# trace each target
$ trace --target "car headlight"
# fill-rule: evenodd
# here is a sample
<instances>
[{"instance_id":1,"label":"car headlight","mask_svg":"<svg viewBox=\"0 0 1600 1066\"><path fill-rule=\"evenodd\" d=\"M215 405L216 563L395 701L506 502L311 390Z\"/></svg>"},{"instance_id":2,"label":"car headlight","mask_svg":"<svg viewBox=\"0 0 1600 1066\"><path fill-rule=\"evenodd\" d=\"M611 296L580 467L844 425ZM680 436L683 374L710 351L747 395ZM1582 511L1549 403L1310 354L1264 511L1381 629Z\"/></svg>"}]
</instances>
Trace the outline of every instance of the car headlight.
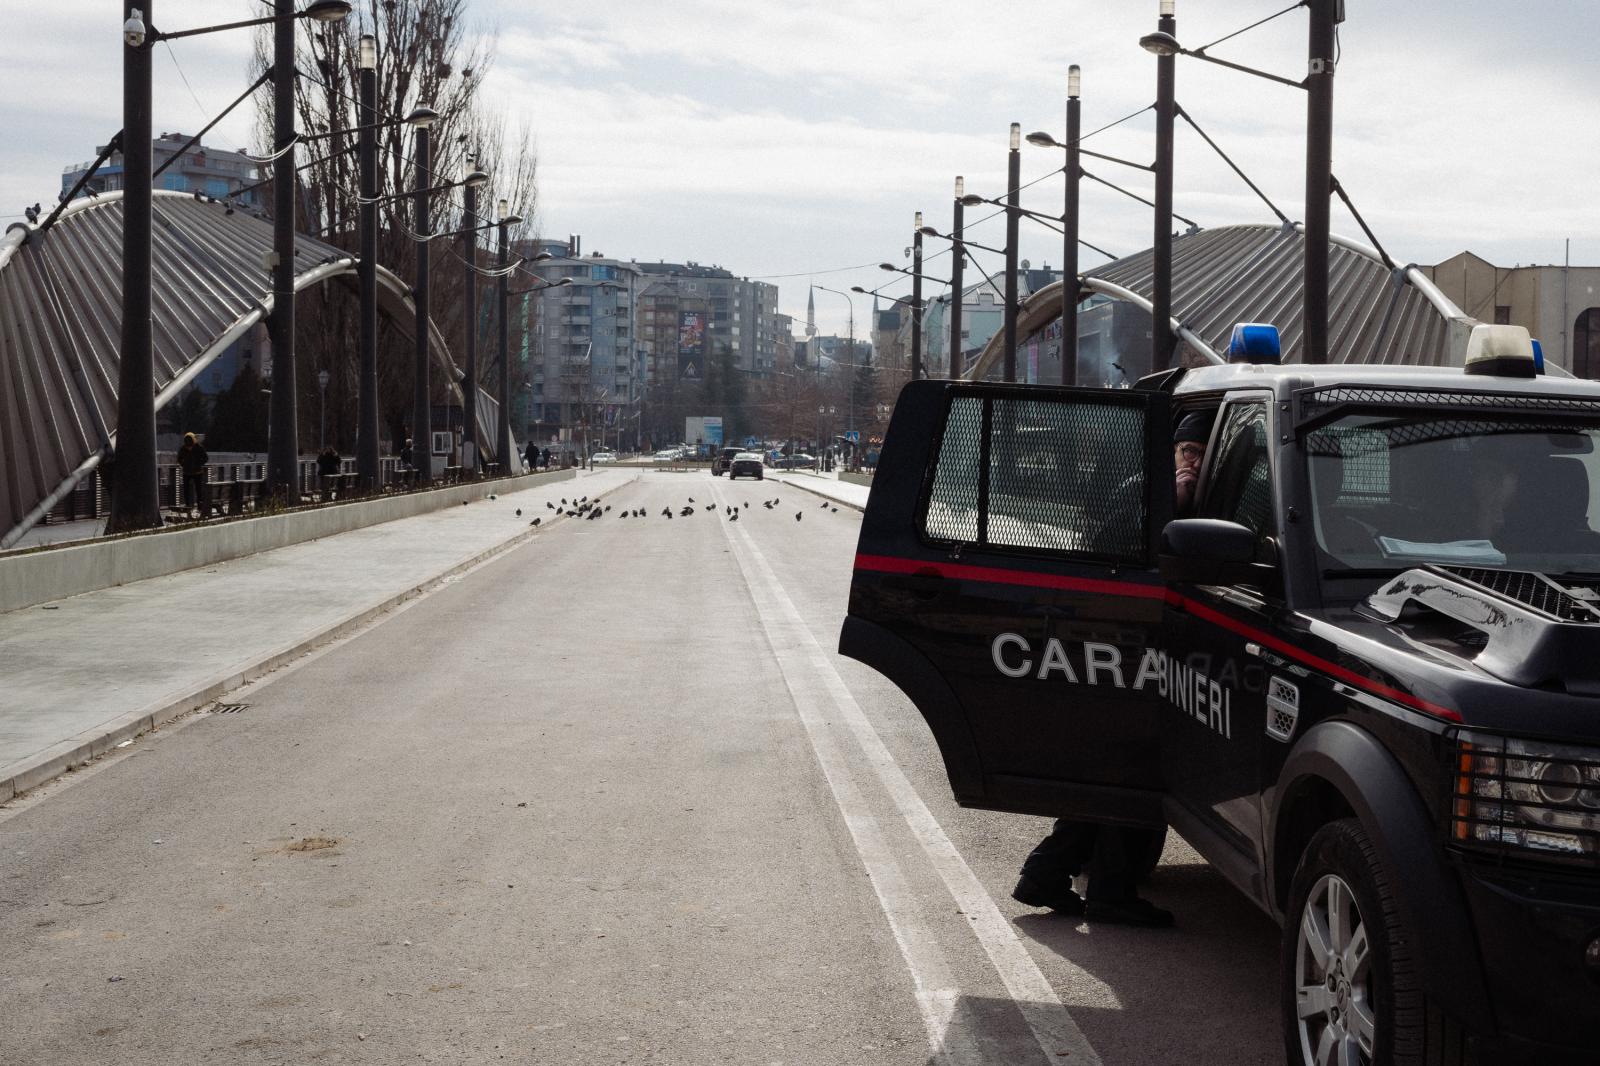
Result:
<instances>
[{"instance_id":1,"label":"car headlight","mask_svg":"<svg viewBox=\"0 0 1600 1066\"><path fill-rule=\"evenodd\" d=\"M1533 855L1600 863L1600 749L1463 732L1458 738L1454 801L1452 808L1452 838L1463 844L1487 846L1495 850L1515 849Z\"/></svg>"}]
</instances>

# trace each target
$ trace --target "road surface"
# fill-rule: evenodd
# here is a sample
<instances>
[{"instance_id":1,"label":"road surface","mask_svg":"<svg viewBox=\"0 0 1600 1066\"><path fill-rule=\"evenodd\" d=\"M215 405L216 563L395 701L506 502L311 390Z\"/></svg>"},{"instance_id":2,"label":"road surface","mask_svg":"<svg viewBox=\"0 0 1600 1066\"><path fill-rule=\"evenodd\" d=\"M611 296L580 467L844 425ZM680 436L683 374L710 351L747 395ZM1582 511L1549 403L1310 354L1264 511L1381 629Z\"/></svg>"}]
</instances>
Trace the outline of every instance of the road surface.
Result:
<instances>
[{"instance_id":1,"label":"road surface","mask_svg":"<svg viewBox=\"0 0 1600 1066\"><path fill-rule=\"evenodd\" d=\"M789 486L653 471L604 497L601 520L562 522L369 626L228 697L242 708L198 714L0 810L0 1063L640 1063L1263 1064L1283 1061L1273 990L1278 930L1176 839L1147 893L1179 914L1171 932L1095 927L1029 910L1008 899L1017 867L1048 822L955 808L932 740L915 709L880 676L834 653L861 515Z\"/></svg>"}]
</instances>

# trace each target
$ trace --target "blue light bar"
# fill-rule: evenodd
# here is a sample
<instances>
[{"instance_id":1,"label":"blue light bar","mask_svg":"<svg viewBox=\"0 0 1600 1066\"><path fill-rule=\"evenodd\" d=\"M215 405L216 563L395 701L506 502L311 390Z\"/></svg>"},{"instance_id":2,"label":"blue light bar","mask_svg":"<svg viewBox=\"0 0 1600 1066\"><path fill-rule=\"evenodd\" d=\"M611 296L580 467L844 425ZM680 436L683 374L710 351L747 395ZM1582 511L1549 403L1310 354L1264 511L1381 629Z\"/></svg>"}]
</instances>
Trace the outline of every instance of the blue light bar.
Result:
<instances>
[{"instance_id":1,"label":"blue light bar","mask_svg":"<svg viewBox=\"0 0 1600 1066\"><path fill-rule=\"evenodd\" d=\"M1545 371L1545 365L1542 350L1542 345L1538 339L1531 340L1536 374L1543 374Z\"/></svg>"},{"instance_id":2,"label":"blue light bar","mask_svg":"<svg viewBox=\"0 0 1600 1066\"><path fill-rule=\"evenodd\" d=\"M1281 360L1281 347L1279 331L1275 325L1264 323L1237 323L1233 329L1228 351L1229 363L1245 362L1256 364L1278 364Z\"/></svg>"}]
</instances>

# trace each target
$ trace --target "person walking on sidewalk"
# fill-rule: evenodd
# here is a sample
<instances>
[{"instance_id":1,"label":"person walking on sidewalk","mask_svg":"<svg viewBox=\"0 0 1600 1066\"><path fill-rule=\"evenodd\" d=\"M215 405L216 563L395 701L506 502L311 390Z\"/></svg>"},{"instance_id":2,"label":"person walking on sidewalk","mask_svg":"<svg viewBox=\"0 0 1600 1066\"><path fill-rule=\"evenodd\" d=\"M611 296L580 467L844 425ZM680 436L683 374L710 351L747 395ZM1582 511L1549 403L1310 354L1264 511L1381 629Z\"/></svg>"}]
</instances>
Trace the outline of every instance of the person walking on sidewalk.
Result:
<instances>
[{"instance_id":1,"label":"person walking on sidewalk","mask_svg":"<svg viewBox=\"0 0 1600 1066\"><path fill-rule=\"evenodd\" d=\"M180 504L186 508L192 508L192 516L202 518L206 517L208 507L203 499L206 481L206 465L208 461L208 454L192 431L184 435L183 442L177 453L177 460L182 476L182 497Z\"/></svg>"},{"instance_id":2,"label":"person walking on sidewalk","mask_svg":"<svg viewBox=\"0 0 1600 1066\"><path fill-rule=\"evenodd\" d=\"M328 500L333 498L338 476L340 472L341 461L337 452L332 446L328 446L318 455L317 466L324 500Z\"/></svg>"}]
</instances>

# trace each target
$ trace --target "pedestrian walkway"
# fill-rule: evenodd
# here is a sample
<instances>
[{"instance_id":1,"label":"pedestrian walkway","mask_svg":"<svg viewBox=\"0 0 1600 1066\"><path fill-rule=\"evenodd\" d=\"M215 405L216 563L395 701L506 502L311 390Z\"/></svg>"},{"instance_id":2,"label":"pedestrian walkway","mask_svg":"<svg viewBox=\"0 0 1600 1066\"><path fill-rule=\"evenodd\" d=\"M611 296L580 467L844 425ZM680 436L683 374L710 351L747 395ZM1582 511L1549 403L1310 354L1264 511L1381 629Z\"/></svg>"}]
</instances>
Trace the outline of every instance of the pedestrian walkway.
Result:
<instances>
[{"instance_id":1,"label":"pedestrian walkway","mask_svg":"<svg viewBox=\"0 0 1600 1066\"><path fill-rule=\"evenodd\" d=\"M806 471L792 470L788 471L768 471L766 478L803 489L858 511L864 511L871 487L839 479L837 473L827 473L819 474Z\"/></svg>"},{"instance_id":2,"label":"pedestrian walkway","mask_svg":"<svg viewBox=\"0 0 1600 1066\"><path fill-rule=\"evenodd\" d=\"M0 614L0 802L152 726L193 709L391 607L435 581L538 533L560 517L547 504L613 492L640 476L634 470L607 470L405 519L393 521L236 560Z\"/></svg>"}]
</instances>

